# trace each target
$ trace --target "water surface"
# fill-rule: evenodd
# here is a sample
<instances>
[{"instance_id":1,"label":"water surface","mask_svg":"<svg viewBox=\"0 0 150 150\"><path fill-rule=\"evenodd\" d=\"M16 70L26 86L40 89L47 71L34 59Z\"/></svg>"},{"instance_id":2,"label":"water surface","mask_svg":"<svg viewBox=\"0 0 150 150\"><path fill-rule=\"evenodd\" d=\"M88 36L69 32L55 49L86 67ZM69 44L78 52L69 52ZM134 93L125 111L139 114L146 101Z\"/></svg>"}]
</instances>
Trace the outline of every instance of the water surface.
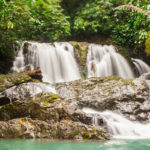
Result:
<instances>
[{"instance_id":1,"label":"water surface","mask_svg":"<svg viewBox=\"0 0 150 150\"><path fill-rule=\"evenodd\" d=\"M83 142L79 142L61 141L54 141L36 140L0 140L0 150L150 150L150 140L112 140L105 142L91 142L87 141Z\"/></svg>"}]
</instances>

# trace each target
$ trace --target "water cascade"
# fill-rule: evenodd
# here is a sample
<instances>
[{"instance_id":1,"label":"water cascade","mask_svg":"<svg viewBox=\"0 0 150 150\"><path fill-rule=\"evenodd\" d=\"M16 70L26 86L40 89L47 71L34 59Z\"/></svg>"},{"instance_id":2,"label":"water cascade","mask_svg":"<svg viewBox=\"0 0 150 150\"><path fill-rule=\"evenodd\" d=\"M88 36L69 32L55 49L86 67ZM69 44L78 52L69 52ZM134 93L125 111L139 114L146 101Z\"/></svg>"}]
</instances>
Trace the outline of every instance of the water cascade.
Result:
<instances>
[{"instance_id":1,"label":"water cascade","mask_svg":"<svg viewBox=\"0 0 150 150\"><path fill-rule=\"evenodd\" d=\"M16 72L20 72L24 71L25 65L24 61L23 48L25 42L23 42L17 56L14 62L13 61L13 65L12 70Z\"/></svg>"},{"instance_id":2,"label":"water cascade","mask_svg":"<svg viewBox=\"0 0 150 150\"><path fill-rule=\"evenodd\" d=\"M19 72L25 70L25 66L30 65L31 70L32 69L37 69L35 68L40 67L42 72L43 77L43 81L52 83L61 82L66 82L74 80L81 78L80 77L79 71L77 65L75 61L74 54L74 49L72 45L66 42L55 42L54 44L46 43L28 42L28 49L26 53L24 54L23 47L22 45L22 49L19 52L17 57L16 58L15 62L14 60L13 71Z\"/></svg>"},{"instance_id":3,"label":"water cascade","mask_svg":"<svg viewBox=\"0 0 150 150\"><path fill-rule=\"evenodd\" d=\"M88 77L92 77L94 76L98 77L103 76L110 76L115 75L119 76L123 78L133 78L134 76L132 71L128 63L125 58L118 53L116 51L115 47L111 45L109 46L106 45L102 46L103 45L90 44L89 46L87 58L87 59Z\"/></svg>"},{"instance_id":4,"label":"water cascade","mask_svg":"<svg viewBox=\"0 0 150 150\"><path fill-rule=\"evenodd\" d=\"M150 138L150 124L142 124L137 122L133 122L127 119L121 115L118 114L110 111L99 112L95 110L88 108L83 108L83 111L87 114L93 114L93 124L95 125L99 122L94 120L99 119L99 117L104 118L102 119L106 122L108 129L113 136L113 138L122 139L143 139ZM96 124L95 123L96 121Z\"/></svg>"},{"instance_id":5,"label":"water cascade","mask_svg":"<svg viewBox=\"0 0 150 150\"><path fill-rule=\"evenodd\" d=\"M132 57L132 60L140 76L141 75L145 73L150 73L150 67L143 61L139 59L133 59Z\"/></svg>"}]
</instances>

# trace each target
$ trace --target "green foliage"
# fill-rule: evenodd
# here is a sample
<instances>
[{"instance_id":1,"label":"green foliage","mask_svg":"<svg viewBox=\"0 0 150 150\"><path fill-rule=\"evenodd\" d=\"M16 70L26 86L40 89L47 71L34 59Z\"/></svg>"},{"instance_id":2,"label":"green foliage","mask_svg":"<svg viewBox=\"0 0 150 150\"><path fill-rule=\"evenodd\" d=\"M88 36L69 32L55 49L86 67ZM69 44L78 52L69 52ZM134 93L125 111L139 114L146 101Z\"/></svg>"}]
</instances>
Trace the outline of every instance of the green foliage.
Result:
<instances>
[{"instance_id":1,"label":"green foliage","mask_svg":"<svg viewBox=\"0 0 150 150\"><path fill-rule=\"evenodd\" d=\"M32 2L31 8L31 12L32 16L29 21L30 21L29 27L31 31L30 33L30 37L31 39L46 40L51 41L60 39L64 38L70 34L70 24L68 20L67 21L68 17L63 14L63 10L60 5L59 0L37 0L34 2Z\"/></svg>"},{"instance_id":2,"label":"green foliage","mask_svg":"<svg viewBox=\"0 0 150 150\"><path fill-rule=\"evenodd\" d=\"M143 14L135 12L131 10L125 9L114 10L115 7L126 4L131 4L148 11L148 6L149 0L84 0L71 0L73 1L65 0L0 0L0 60L12 59L14 58L13 45L17 40L33 40L48 41L65 40L71 38L76 37L76 39L80 38L81 36L85 37L95 35L103 35L109 38L111 37L113 41L118 47L131 49L132 53L136 54L145 50L146 53L149 54L149 37L147 33L150 29L150 18L149 18Z\"/></svg>"},{"instance_id":3,"label":"green foliage","mask_svg":"<svg viewBox=\"0 0 150 150\"><path fill-rule=\"evenodd\" d=\"M130 12L127 10L119 10L115 12L114 17L114 21L116 25L113 29L112 32L111 36L115 43L120 46L124 47L128 47L133 49L134 53L137 53L138 50L140 50L144 49L144 44L147 37L147 31L149 30L150 26L150 21L147 16L144 15L136 12Z\"/></svg>"},{"instance_id":4,"label":"green foliage","mask_svg":"<svg viewBox=\"0 0 150 150\"><path fill-rule=\"evenodd\" d=\"M70 34L70 24L68 20L67 21L68 17L63 14L63 9L60 5L59 0L13 0L9 1L4 0L0 0L0 54L0 58L7 59L5 58L13 59L14 57L13 44L18 40L36 40L51 41L56 40L63 39Z\"/></svg>"},{"instance_id":5,"label":"green foliage","mask_svg":"<svg viewBox=\"0 0 150 150\"><path fill-rule=\"evenodd\" d=\"M113 7L113 4L111 0L88 0L82 7L82 5L78 8L77 8L75 16L73 29L76 31L79 31L84 30L82 31L92 33L101 32L105 34L109 34L110 31L113 26L111 19L111 15Z\"/></svg>"}]
</instances>

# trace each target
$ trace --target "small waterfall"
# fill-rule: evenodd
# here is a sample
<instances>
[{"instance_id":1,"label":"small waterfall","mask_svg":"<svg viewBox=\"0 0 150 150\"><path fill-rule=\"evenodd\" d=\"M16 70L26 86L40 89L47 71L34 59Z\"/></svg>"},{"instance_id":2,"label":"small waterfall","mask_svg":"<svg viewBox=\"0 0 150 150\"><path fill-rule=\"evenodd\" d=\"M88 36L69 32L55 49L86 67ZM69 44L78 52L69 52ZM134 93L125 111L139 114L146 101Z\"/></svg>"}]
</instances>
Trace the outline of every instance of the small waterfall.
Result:
<instances>
[{"instance_id":1,"label":"small waterfall","mask_svg":"<svg viewBox=\"0 0 150 150\"><path fill-rule=\"evenodd\" d=\"M150 73L150 67L143 61L139 59L133 59L132 57L132 60L140 76L141 75L145 73Z\"/></svg>"},{"instance_id":2,"label":"small waterfall","mask_svg":"<svg viewBox=\"0 0 150 150\"><path fill-rule=\"evenodd\" d=\"M13 65L12 69L13 71L20 72L24 71L24 67L25 65L24 61L23 48L25 42L23 42L17 56L14 62L13 61Z\"/></svg>"},{"instance_id":3,"label":"small waterfall","mask_svg":"<svg viewBox=\"0 0 150 150\"><path fill-rule=\"evenodd\" d=\"M127 119L121 115L118 114L110 111L99 112L89 108L83 108L83 112L87 113L88 114L93 114L94 119L93 120L95 120L97 115L98 116L101 117L106 122L108 129L113 136L114 138L123 139L139 139L150 138L150 123L148 124L142 124L137 122L133 122ZM93 124L96 125L98 125L94 123L96 122L94 121ZM99 119L98 117L97 119Z\"/></svg>"},{"instance_id":4,"label":"small waterfall","mask_svg":"<svg viewBox=\"0 0 150 150\"><path fill-rule=\"evenodd\" d=\"M66 82L78 79L80 78L80 76L77 64L76 64L74 56L74 49L72 45L66 42L55 42L54 44L46 43L28 42L28 49L27 53L23 55L23 49L20 50L16 59L14 63L13 70L19 72L24 70L25 68L25 66L30 65L31 70L32 69L37 69L35 68L40 67L42 72L43 77L43 81L52 83L61 82Z\"/></svg>"},{"instance_id":5,"label":"small waterfall","mask_svg":"<svg viewBox=\"0 0 150 150\"><path fill-rule=\"evenodd\" d=\"M125 58L118 53L116 51L115 47L111 46L113 45L108 46L106 45L102 46L102 45L91 44L90 43L87 57L87 61L88 75L89 77L98 76L96 77L106 76L110 76L115 75L119 76L123 78L133 78L134 76L132 71L128 63Z\"/></svg>"}]
</instances>

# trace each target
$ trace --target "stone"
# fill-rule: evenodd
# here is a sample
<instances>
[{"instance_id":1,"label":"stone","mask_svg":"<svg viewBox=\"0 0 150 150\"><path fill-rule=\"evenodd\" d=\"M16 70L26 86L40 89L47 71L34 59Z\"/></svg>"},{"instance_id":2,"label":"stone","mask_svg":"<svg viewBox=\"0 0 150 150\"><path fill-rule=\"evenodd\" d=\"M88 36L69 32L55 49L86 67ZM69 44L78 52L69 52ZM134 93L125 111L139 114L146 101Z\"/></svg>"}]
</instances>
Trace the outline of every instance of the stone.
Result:
<instances>
[{"instance_id":1,"label":"stone","mask_svg":"<svg viewBox=\"0 0 150 150\"><path fill-rule=\"evenodd\" d=\"M147 117L140 119L140 117L138 117L138 113L145 110L147 115L150 113L149 108L150 110L150 105L146 105L147 107L146 109L142 108L143 104L148 102L149 93L148 86L145 80L139 79L140 78L134 79L122 79L118 77L113 76L111 77L95 77L87 79L82 79L74 81L67 83L60 83L56 85L56 89L59 95L66 100L71 103L75 103L82 108L84 107L88 107L93 108L100 111L110 110L125 115L128 119L133 118L132 115L134 115L135 120L142 121L150 121Z\"/></svg>"},{"instance_id":2,"label":"stone","mask_svg":"<svg viewBox=\"0 0 150 150\"><path fill-rule=\"evenodd\" d=\"M35 98L30 98L23 101L22 100L18 100L10 104L0 107L0 138L38 138L61 139L91 139L102 140L109 139L110 136L104 128L100 126L99 127L92 125L92 116L88 115L83 112L77 107L75 105L71 105L66 101L59 97L58 95L51 93L49 95L42 93L34 97Z\"/></svg>"}]
</instances>

